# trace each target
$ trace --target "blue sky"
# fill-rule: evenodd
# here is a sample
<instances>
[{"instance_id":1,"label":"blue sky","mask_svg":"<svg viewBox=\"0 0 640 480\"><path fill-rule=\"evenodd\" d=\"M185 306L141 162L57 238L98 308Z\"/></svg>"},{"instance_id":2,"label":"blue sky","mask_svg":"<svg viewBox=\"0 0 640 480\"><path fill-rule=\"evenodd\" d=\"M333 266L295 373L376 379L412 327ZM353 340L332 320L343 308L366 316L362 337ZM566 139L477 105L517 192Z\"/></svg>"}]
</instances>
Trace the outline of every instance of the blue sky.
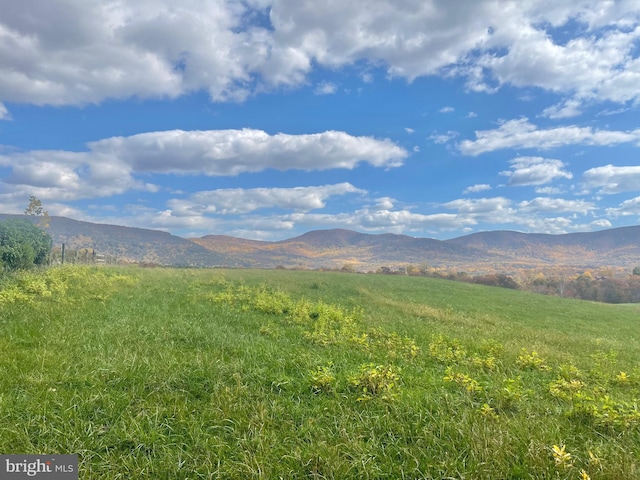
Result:
<instances>
[{"instance_id":1,"label":"blue sky","mask_svg":"<svg viewBox=\"0 0 640 480\"><path fill-rule=\"evenodd\" d=\"M24 212L30 194L40 198L49 213L87 221L165 230L183 237L222 234L269 240L289 238L315 229L346 228L369 233L396 233L445 239L483 230L512 230L558 234L639 224L640 211L640 5L637 0L503 0L363 0L345 1L275 0L0 0L0 212Z\"/></svg>"}]
</instances>

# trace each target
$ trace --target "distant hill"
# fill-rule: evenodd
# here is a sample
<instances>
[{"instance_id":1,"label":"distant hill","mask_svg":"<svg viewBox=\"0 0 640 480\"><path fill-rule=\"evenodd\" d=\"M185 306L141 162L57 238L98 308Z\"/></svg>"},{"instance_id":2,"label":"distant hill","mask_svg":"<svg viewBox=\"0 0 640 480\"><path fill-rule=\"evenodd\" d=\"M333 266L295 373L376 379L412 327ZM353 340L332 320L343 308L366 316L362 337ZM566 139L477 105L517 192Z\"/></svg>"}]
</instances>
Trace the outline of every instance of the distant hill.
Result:
<instances>
[{"instance_id":1,"label":"distant hill","mask_svg":"<svg viewBox=\"0 0 640 480\"><path fill-rule=\"evenodd\" d=\"M427 238L416 238L404 235L386 234L365 234L342 229L312 231L297 237L277 242L259 242L212 235L191 240L213 252L238 255L247 264L260 267L272 267L276 265L291 266L303 266L315 268L326 267L339 268L346 264L351 264L356 268L374 268L384 265L428 264L435 265L445 265L478 261L486 262L491 261L503 262L509 259L497 253L488 253L479 249Z\"/></svg>"},{"instance_id":2,"label":"distant hill","mask_svg":"<svg viewBox=\"0 0 640 480\"><path fill-rule=\"evenodd\" d=\"M629 268L640 264L640 225L590 232L559 235L529 234L512 231L481 232L444 241L427 238L416 238L404 235L386 234L366 234L340 229L312 231L297 237L277 242L262 242L212 235L192 240L213 252L238 256L246 264L263 267L283 266L340 267L346 263L352 264L355 268L368 269L385 265L396 266L411 264L426 264L438 267L480 267L484 265L492 269L505 271L518 267L554 265L564 265L587 269L604 266Z\"/></svg>"},{"instance_id":3,"label":"distant hill","mask_svg":"<svg viewBox=\"0 0 640 480\"><path fill-rule=\"evenodd\" d=\"M161 231L104 224L97 224L74 220L64 217L50 216L50 225L47 231L52 237L55 246L59 246L63 243L70 249L90 248L101 254L113 256L130 261L141 262L152 262L164 265L185 266L209 266L227 264L226 259L188 240ZM19 215L0 214L0 220L11 218L21 218L33 221L38 221L38 217Z\"/></svg>"},{"instance_id":4,"label":"distant hill","mask_svg":"<svg viewBox=\"0 0 640 480\"><path fill-rule=\"evenodd\" d=\"M447 240L447 243L478 249L491 253L499 253L523 262L568 264L588 266L616 266L627 267L640 264L640 226L632 226L604 230L595 232L587 232L558 235L538 234L528 234L511 231L482 232Z\"/></svg>"},{"instance_id":5,"label":"distant hill","mask_svg":"<svg viewBox=\"0 0 640 480\"><path fill-rule=\"evenodd\" d=\"M68 248L90 248L99 253L138 262L155 262L163 265L184 266L219 266L273 268L277 266L307 268L342 268L346 263L359 270L372 270L383 266L424 265L462 269L486 267L494 271L508 271L516 267L553 266L565 265L584 269L605 266L631 268L640 265L640 226L624 227L593 232L575 233L562 235L528 234L511 231L482 232L443 241L392 234L367 234L343 229L317 230L289 239L274 242L250 240L222 235L208 235L200 238L186 239L160 231L78 221L63 217L51 217L49 232L57 246L64 242ZM0 214L0 220L7 218L26 218L36 222L36 217Z\"/></svg>"}]
</instances>

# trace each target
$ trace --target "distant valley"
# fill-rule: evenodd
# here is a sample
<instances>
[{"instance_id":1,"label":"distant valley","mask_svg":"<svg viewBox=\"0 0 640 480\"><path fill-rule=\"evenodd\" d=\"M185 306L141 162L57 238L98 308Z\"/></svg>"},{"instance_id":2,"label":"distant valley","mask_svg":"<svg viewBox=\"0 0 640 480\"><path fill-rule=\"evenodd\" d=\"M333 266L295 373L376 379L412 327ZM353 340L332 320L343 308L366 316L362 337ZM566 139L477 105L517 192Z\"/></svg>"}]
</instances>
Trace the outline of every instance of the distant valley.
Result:
<instances>
[{"instance_id":1,"label":"distant valley","mask_svg":"<svg viewBox=\"0 0 640 480\"><path fill-rule=\"evenodd\" d=\"M508 271L514 268L521 268L562 265L585 269L607 266L628 268L640 265L640 226L624 227L593 232L575 233L560 235L528 234L511 231L482 232L443 241L392 234L367 234L341 229L312 231L294 238L273 242L249 240L221 235L210 235L199 238L185 239L162 231L84 222L62 217L51 216L48 231L57 247L63 243L70 249L90 249L131 262L144 262L162 265L204 267L224 266L250 268L341 268L346 265L355 270L368 271L385 266L393 268L409 265L429 265L434 267L463 269L470 266L482 270L483 264L494 271ZM38 218L18 215L0 214L0 220L8 218Z\"/></svg>"}]
</instances>

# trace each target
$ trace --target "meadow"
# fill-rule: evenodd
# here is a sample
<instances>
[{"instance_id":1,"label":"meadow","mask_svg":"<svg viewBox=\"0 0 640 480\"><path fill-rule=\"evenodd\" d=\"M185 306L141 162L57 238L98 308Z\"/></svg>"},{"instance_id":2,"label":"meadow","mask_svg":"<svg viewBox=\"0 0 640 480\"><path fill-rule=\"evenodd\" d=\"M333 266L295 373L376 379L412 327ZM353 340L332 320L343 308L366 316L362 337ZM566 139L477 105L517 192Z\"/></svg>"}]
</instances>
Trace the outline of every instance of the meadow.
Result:
<instances>
[{"instance_id":1,"label":"meadow","mask_svg":"<svg viewBox=\"0 0 640 480\"><path fill-rule=\"evenodd\" d=\"M640 479L640 306L601 304L431 278L279 270L167 269L64 267L0 278L0 451L7 453L78 453L81 479L204 479L208 478L463 479Z\"/></svg>"}]
</instances>

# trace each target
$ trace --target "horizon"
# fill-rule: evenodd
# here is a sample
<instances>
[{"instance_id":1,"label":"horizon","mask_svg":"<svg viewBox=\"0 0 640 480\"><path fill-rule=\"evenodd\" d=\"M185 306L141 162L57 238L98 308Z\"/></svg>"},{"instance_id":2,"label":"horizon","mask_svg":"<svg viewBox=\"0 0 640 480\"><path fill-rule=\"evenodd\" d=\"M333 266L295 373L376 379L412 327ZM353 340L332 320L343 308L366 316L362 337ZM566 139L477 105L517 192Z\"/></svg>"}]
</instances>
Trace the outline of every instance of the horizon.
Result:
<instances>
[{"instance_id":1,"label":"horizon","mask_svg":"<svg viewBox=\"0 0 640 480\"><path fill-rule=\"evenodd\" d=\"M321 228L305 231L296 235L276 240L262 240L217 233L207 233L198 237L191 237L176 235L168 231L155 228L136 227L113 223L105 223L74 219L74 218L56 215L49 215L49 217L62 218L74 221L93 224L154 231L171 234L186 240L193 239L197 239L212 236L225 236L244 240L266 242L271 243L289 240L311 233L318 232L343 231L351 232L364 235L384 235L388 234L393 235L405 236L417 239L425 239L445 241L476 234L491 233L515 233L527 235L542 235L559 236L572 234L593 233L626 228L640 227L640 225L628 225L617 227L604 228L599 230L582 231L578 231L566 233L554 233L526 232L515 230L502 229L494 230L482 230L470 233L444 238L424 237L400 233L388 232L382 232L374 233L341 227L327 228ZM14 214L4 213L0 212L0 216L5 215L13 215L27 217L32 217L22 213Z\"/></svg>"},{"instance_id":2,"label":"horizon","mask_svg":"<svg viewBox=\"0 0 640 480\"><path fill-rule=\"evenodd\" d=\"M590 232L640 224L640 124L640 8L632 2L509 2L508 9L489 0L473 2L397 2L381 0L320 4L306 0L228 0L142 3L129 0L48 0L34 8L29 2L0 1L0 210L20 215L34 194L50 214L84 221L164 231L186 239L214 234L274 242L313 231L339 228L370 234L390 233L443 240L488 231L552 234Z\"/></svg>"}]
</instances>

